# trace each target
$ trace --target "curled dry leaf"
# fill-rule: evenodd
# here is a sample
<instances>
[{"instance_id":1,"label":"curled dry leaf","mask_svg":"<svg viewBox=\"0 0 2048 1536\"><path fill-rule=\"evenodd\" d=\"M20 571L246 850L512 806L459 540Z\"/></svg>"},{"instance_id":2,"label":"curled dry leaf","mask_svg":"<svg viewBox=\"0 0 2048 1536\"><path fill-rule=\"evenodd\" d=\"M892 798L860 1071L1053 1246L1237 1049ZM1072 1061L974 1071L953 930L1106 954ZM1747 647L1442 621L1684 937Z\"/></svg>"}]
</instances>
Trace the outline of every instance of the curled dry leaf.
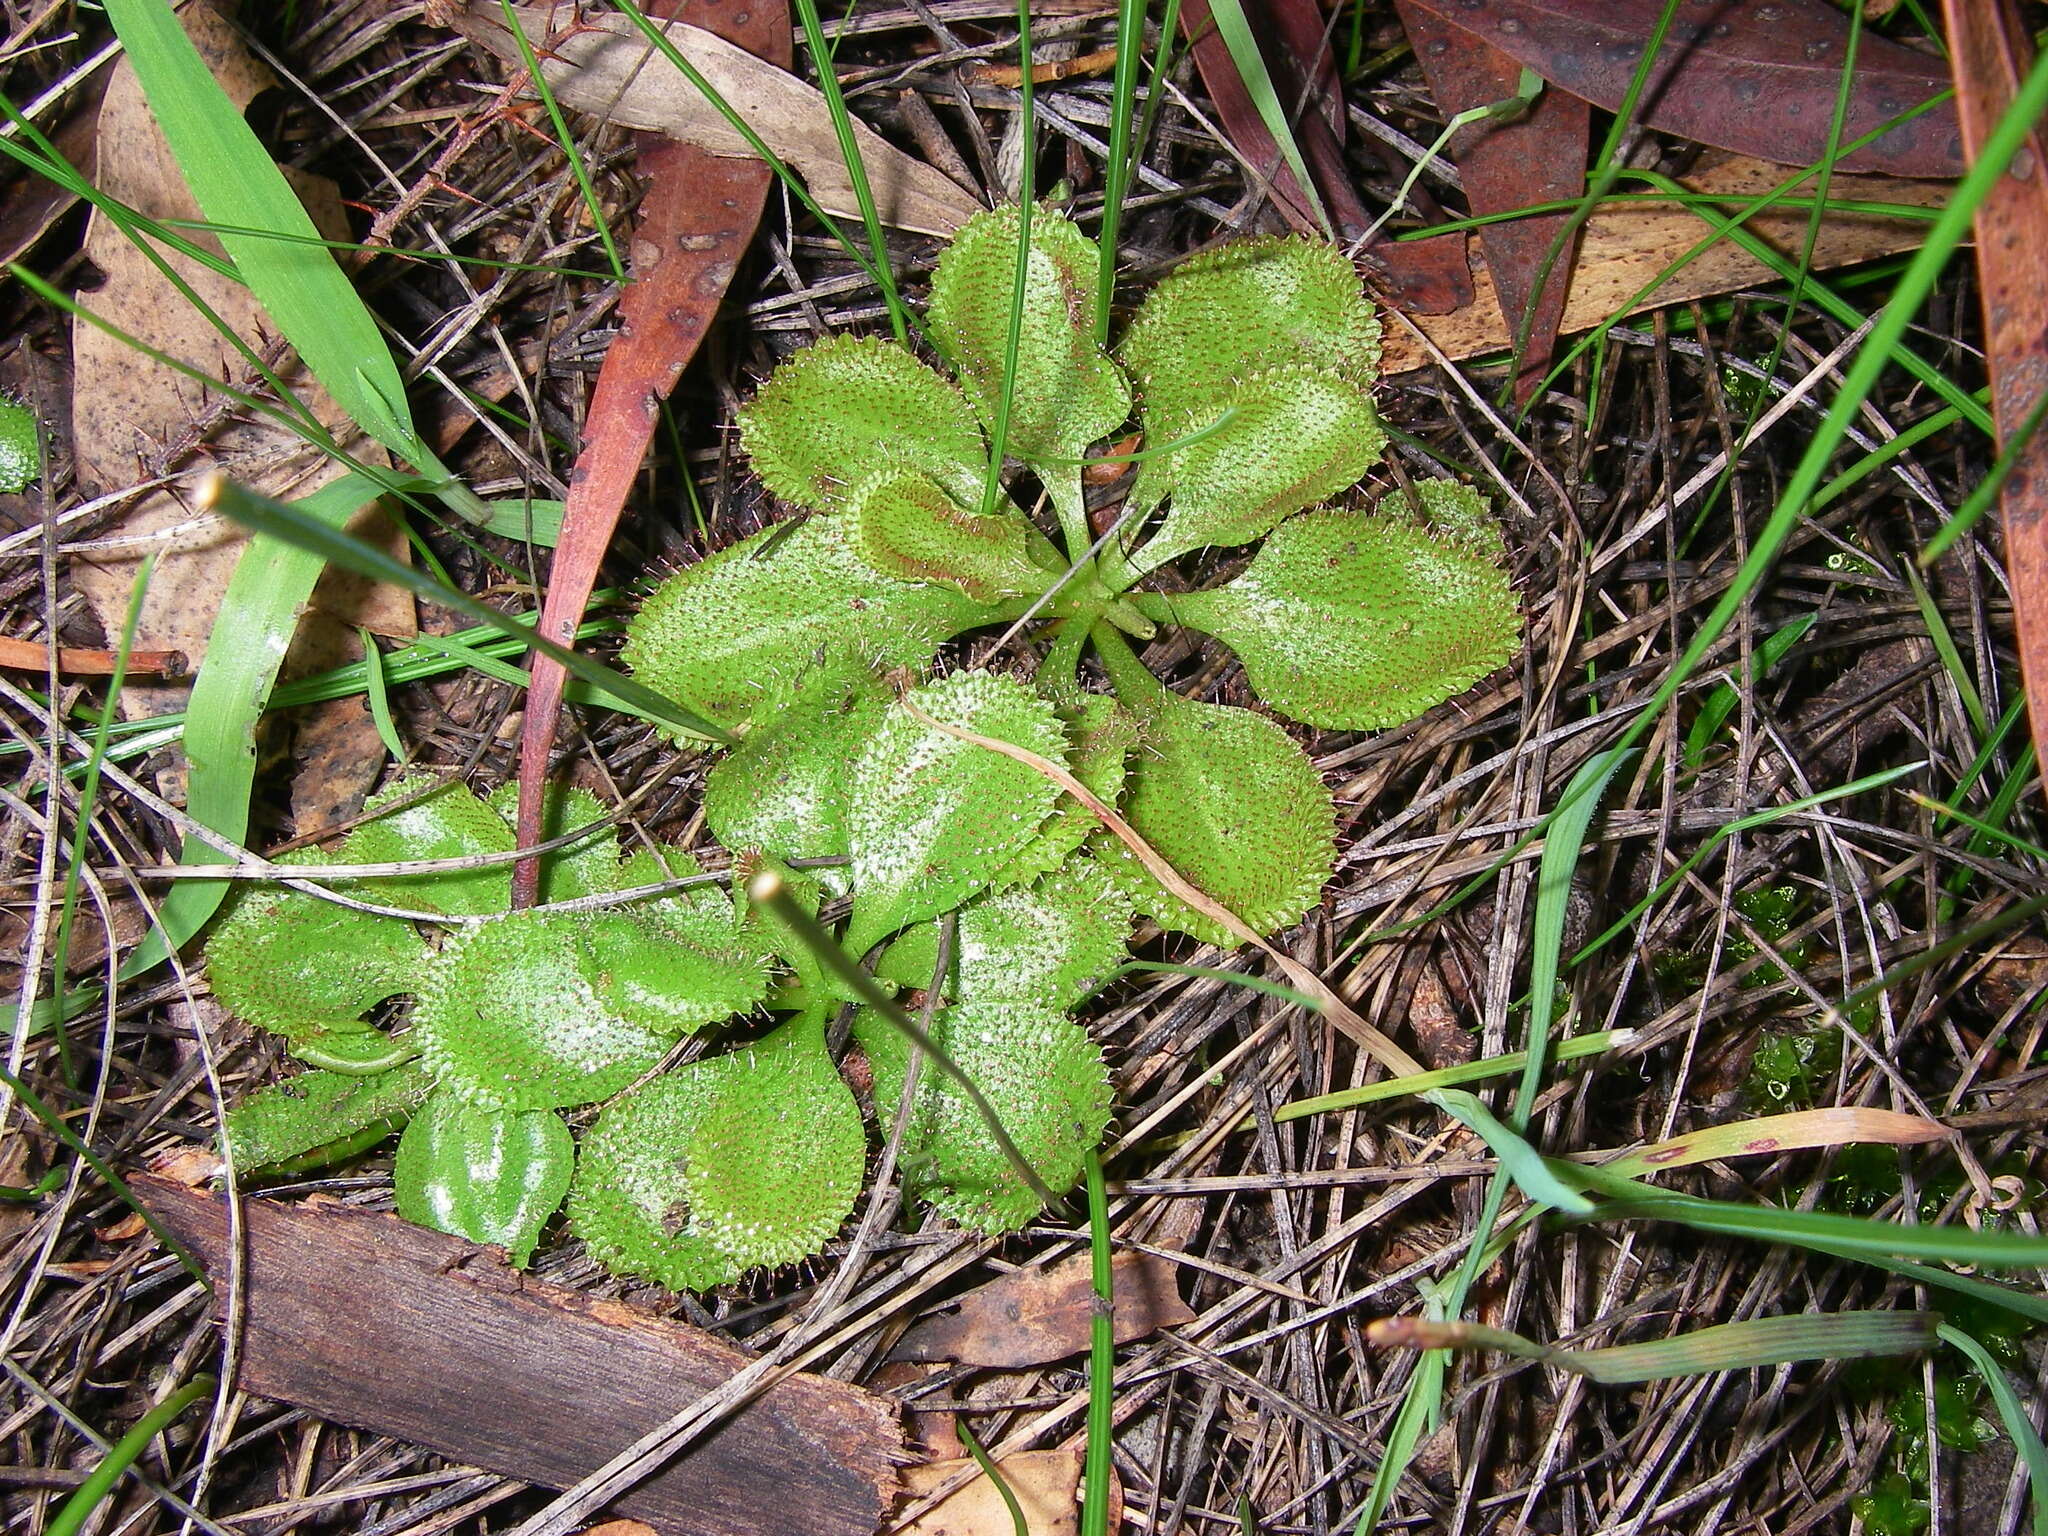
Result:
<instances>
[{"instance_id":1,"label":"curled dry leaf","mask_svg":"<svg viewBox=\"0 0 2048 1536\"><path fill-rule=\"evenodd\" d=\"M1616 316L1728 292L1776 279L1773 273L1732 242L1720 241L1686 264L1644 300L1636 296L1710 232L1700 216L1681 207L1629 203L1608 208L1587 221L1560 326L1564 335L1586 330ZM1920 245L1927 227L1923 221L1842 212L1822 220L1810 263L1815 271L1863 262ZM1477 301L1453 314L1415 317L1415 326L1453 360L1508 350L1513 338L1488 274L1481 272ZM1708 156L1681 180L1690 190L1730 201L1721 205L1731 214L1784 179L1782 167L1745 156ZM1952 190L1946 183L1837 175L1831 180L1831 197L1939 206ZM1778 247L1796 249L1804 240L1808 216L1804 208L1763 212L1745 226ZM1389 325L1384 342L1383 371L1391 375L1429 364L1429 349L1404 326Z\"/></svg>"},{"instance_id":2,"label":"curled dry leaf","mask_svg":"<svg viewBox=\"0 0 2048 1536\"><path fill-rule=\"evenodd\" d=\"M1089 1347L1095 1305L1091 1257L1084 1253L1043 1268L1014 1271L964 1294L953 1311L929 1318L910 1328L891 1358L920 1361L948 1360L975 1366L1018 1369L1064 1359ZM1195 1318L1178 1293L1175 1265L1158 1255L1123 1251L1113 1257L1113 1320L1115 1341L1122 1345Z\"/></svg>"},{"instance_id":3,"label":"curled dry leaf","mask_svg":"<svg viewBox=\"0 0 2048 1536\"><path fill-rule=\"evenodd\" d=\"M567 34L554 33L552 7L513 8L521 30L542 56L545 81L562 104L630 127L655 130L725 156L750 157L753 149L626 16L594 15ZM774 153L800 173L812 194L828 212L857 218L858 207L823 97L804 82L702 28L676 21L663 27L668 40L740 114ZM978 202L933 168L917 162L856 121L855 134L882 220L896 227L926 234L947 234L981 210ZM519 42L504 24L498 6L474 7L452 2L436 7L434 17L510 63L521 59Z\"/></svg>"}]
</instances>

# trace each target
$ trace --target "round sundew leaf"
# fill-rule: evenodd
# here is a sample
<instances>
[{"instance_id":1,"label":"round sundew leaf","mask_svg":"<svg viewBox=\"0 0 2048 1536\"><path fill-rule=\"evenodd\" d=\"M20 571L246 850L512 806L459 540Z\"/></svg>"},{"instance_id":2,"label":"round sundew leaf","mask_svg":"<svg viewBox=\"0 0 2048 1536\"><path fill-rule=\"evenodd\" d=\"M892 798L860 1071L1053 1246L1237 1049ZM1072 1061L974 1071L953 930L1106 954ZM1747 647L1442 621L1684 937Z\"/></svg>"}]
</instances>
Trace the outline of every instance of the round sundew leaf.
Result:
<instances>
[{"instance_id":1,"label":"round sundew leaf","mask_svg":"<svg viewBox=\"0 0 2048 1536\"><path fill-rule=\"evenodd\" d=\"M1136 719L1108 696L1088 694L1076 706L1059 711L1068 736L1066 765L1078 780L1108 806L1115 807L1123 790L1128 755L1137 742ZM1057 799L1055 812L1023 850L1006 865L994 883L998 885L1024 884L1060 868L1101 825L1092 811L1075 798L1063 794Z\"/></svg>"},{"instance_id":2,"label":"round sundew leaf","mask_svg":"<svg viewBox=\"0 0 2048 1536\"><path fill-rule=\"evenodd\" d=\"M768 529L687 568L658 587L629 626L623 657L645 683L723 725L769 718L812 680L852 678L879 668L924 666L944 639L992 620L986 607L945 585L902 583L874 571L853 553L837 518L812 518L791 530L787 524Z\"/></svg>"},{"instance_id":3,"label":"round sundew leaf","mask_svg":"<svg viewBox=\"0 0 2048 1536\"><path fill-rule=\"evenodd\" d=\"M690 1137L682 1181L695 1229L743 1268L780 1266L816 1254L842 1227L858 1198L865 1176L866 1138L859 1108L826 1049L823 1011L785 1023L753 1046L741 1046L701 1068L717 1076L709 1103Z\"/></svg>"},{"instance_id":4,"label":"round sundew leaf","mask_svg":"<svg viewBox=\"0 0 2048 1536\"><path fill-rule=\"evenodd\" d=\"M1028 523L1014 515L985 516L962 508L934 479L911 469L887 469L865 481L851 496L845 514L853 549L864 562L882 574L902 580L940 582L956 588L977 602L991 603L1003 598L1042 593L1057 577L1028 557Z\"/></svg>"},{"instance_id":5,"label":"round sundew leaf","mask_svg":"<svg viewBox=\"0 0 2048 1536\"><path fill-rule=\"evenodd\" d=\"M724 944L709 948L683 939L674 924L643 916L630 906L586 915L578 925L586 958L586 975L606 1006L628 1022L669 1039L751 1009L768 995L768 961L757 945L744 945L729 915L723 931ZM699 919L700 927L714 928L710 919Z\"/></svg>"},{"instance_id":6,"label":"round sundew leaf","mask_svg":"<svg viewBox=\"0 0 2048 1536\"><path fill-rule=\"evenodd\" d=\"M609 1105L585 1140L570 1203L570 1221L598 1259L616 1272L648 1276L674 1288L700 1289L734 1279L746 1268L787 1263L818 1252L843 1224L861 1190L866 1143L858 1109L825 1050L822 1012L784 1024L756 1044L680 1068Z\"/></svg>"},{"instance_id":7,"label":"round sundew leaf","mask_svg":"<svg viewBox=\"0 0 2048 1536\"><path fill-rule=\"evenodd\" d=\"M1304 751L1275 723L1247 710L1190 701L1164 690L1144 675L1143 682L1118 691L1139 716L1141 739L1127 782L1123 814L1135 831L1181 875L1261 935L1291 926L1315 904L1335 867L1334 808L1329 792ZM1101 846L1114 874L1132 892L1137 908L1166 926L1228 949L1240 942L1225 927L1181 902L1156 881L1117 839L1105 837ZM1113 674L1139 665L1125 650L1122 662L1105 650Z\"/></svg>"},{"instance_id":8,"label":"round sundew leaf","mask_svg":"<svg viewBox=\"0 0 2048 1536\"><path fill-rule=\"evenodd\" d=\"M504 1246L514 1267L527 1267L544 1225L567 1194L575 1160L574 1140L560 1116L551 1111L509 1113L474 1108L447 1094L435 1094L407 1126L394 1157L393 1176L397 1210L404 1219L480 1243Z\"/></svg>"},{"instance_id":9,"label":"round sundew leaf","mask_svg":"<svg viewBox=\"0 0 2048 1536\"><path fill-rule=\"evenodd\" d=\"M1351 263L1329 243L1281 236L1234 241L1188 259L1155 285L1133 318L1118 351L1139 391L1147 423L1188 421L1245 375L1295 363L1334 372L1362 387L1377 375L1381 328Z\"/></svg>"},{"instance_id":10,"label":"round sundew leaf","mask_svg":"<svg viewBox=\"0 0 2048 1536\"><path fill-rule=\"evenodd\" d=\"M763 482L779 498L823 512L843 506L850 489L880 470L899 467L925 473L962 499L978 497L987 453L972 407L957 387L892 341L872 337L836 336L817 341L783 361L739 416L741 444Z\"/></svg>"},{"instance_id":11,"label":"round sundew leaf","mask_svg":"<svg viewBox=\"0 0 2048 1536\"><path fill-rule=\"evenodd\" d=\"M545 855L541 862L540 900L545 903L561 902L618 889L619 844L609 811L595 795L574 786L551 782L544 787L542 838L548 841L585 827L592 828L573 843ZM518 785L510 781L491 794L486 803L516 829Z\"/></svg>"},{"instance_id":12,"label":"round sundew leaf","mask_svg":"<svg viewBox=\"0 0 2048 1536\"><path fill-rule=\"evenodd\" d=\"M308 1154L377 1126L396 1132L435 1089L434 1079L416 1060L368 1077L312 1070L256 1091L226 1113L221 1130L239 1171L245 1174Z\"/></svg>"},{"instance_id":13,"label":"round sundew leaf","mask_svg":"<svg viewBox=\"0 0 2048 1536\"><path fill-rule=\"evenodd\" d=\"M238 1018L296 1041L322 1033L370 1030L362 1015L381 1001L413 989L429 951L409 923L348 908L283 886L253 885L242 890L213 929L206 946L207 968L216 999ZM287 855L278 862L313 872L335 860L310 848Z\"/></svg>"},{"instance_id":14,"label":"round sundew leaf","mask_svg":"<svg viewBox=\"0 0 2048 1536\"><path fill-rule=\"evenodd\" d=\"M1110 1115L1110 1085L1101 1053L1084 1030L1055 1009L1027 1003L968 1002L936 1012L930 1029L934 1040L976 1084L1024 1158L1052 1190L1063 1191L1078 1181L1086 1153L1099 1142ZM1039 1212L1039 1199L1007 1159L975 1107L947 1077L926 1062L920 1073L903 1152L904 1169L923 1199L961 1226L992 1234L1016 1230ZM864 1009L853 1027L874 1070L877 1116L888 1124L901 1100L908 1057L908 1044L892 1026Z\"/></svg>"},{"instance_id":15,"label":"round sundew leaf","mask_svg":"<svg viewBox=\"0 0 2048 1536\"><path fill-rule=\"evenodd\" d=\"M854 905L846 943L857 953L898 929L955 908L988 884L1028 845L1053 808L1057 786L1022 762L925 725L900 702L891 705L853 769L847 817ZM959 673L914 689L906 698L932 720L1027 748L1056 762L1063 760L1067 741L1052 705L1015 678L975 671Z\"/></svg>"},{"instance_id":16,"label":"round sundew leaf","mask_svg":"<svg viewBox=\"0 0 2048 1536\"><path fill-rule=\"evenodd\" d=\"M622 1017L599 997L584 968L576 919L520 911L452 936L423 980L412 1016L413 1031L429 1069L459 1098L480 1109L533 1110L581 1105L615 1094L660 1060L671 1039Z\"/></svg>"},{"instance_id":17,"label":"round sundew leaf","mask_svg":"<svg viewBox=\"0 0 2048 1536\"><path fill-rule=\"evenodd\" d=\"M608 1104L582 1140L568 1202L568 1220L592 1256L615 1274L641 1276L675 1290L703 1290L738 1279L742 1266L695 1229L683 1181L683 1169L690 1155L690 1138L710 1104L713 1087L701 1063L673 1071Z\"/></svg>"},{"instance_id":18,"label":"round sundew leaf","mask_svg":"<svg viewBox=\"0 0 2048 1536\"><path fill-rule=\"evenodd\" d=\"M1131 411L1129 390L1120 368L1096 346L1091 329L1099 271L1099 249L1071 221L1041 205L1032 211L1022 324L1016 355L1006 446L1007 454L1025 462L1071 457L1124 422ZM934 339L958 371L961 386L986 428L993 431L1004 386L1019 250L1020 210L1013 205L978 214L961 227L934 269L928 322Z\"/></svg>"},{"instance_id":19,"label":"round sundew leaf","mask_svg":"<svg viewBox=\"0 0 2048 1536\"><path fill-rule=\"evenodd\" d=\"M1259 538L1290 515L1350 487L1380 458L1386 440L1365 390L1332 371L1285 366L1245 377L1216 401L1216 408L1167 429L1167 436L1220 419L1226 410L1237 413L1217 430L1182 449L1146 460L1132 498L1142 505L1152 504L1170 486L1169 514L1141 552L1145 569L1202 546L1234 546Z\"/></svg>"},{"instance_id":20,"label":"round sundew leaf","mask_svg":"<svg viewBox=\"0 0 2048 1536\"><path fill-rule=\"evenodd\" d=\"M1518 607L1506 572L1467 543L1436 535L1406 517L1374 513L1328 511L1302 514L1281 525L1240 576L1219 588L1169 599L1175 618L1221 639L1237 653L1255 690L1270 704L1299 720L1326 728L1377 730L1411 719L1510 661L1521 629Z\"/></svg>"},{"instance_id":21,"label":"round sundew leaf","mask_svg":"<svg viewBox=\"0 0 2048 1536\"><path fill-rule=\"evenodd\" d=\"M949 997L980 1003L1025 1003L1062 1011L1072 1008L1126 958L1133 903L1105 867L1093 858L1077 856L1032 886L1008 888L982 897L959 911L953 971L945 990ZM888 946L875 973L906 987L929 988L937 956L937 924L916 928Z\"/></svg>"},{"instance_id":22,"label":"round sundew leaf","mask_svg":"<svg viewBox=\"0 0 2048 1536\"><path fill-rule=\"evenodd\" d=\"M846 814L849 768L881 721L888 695L879 682L864 673L850 682L804 691L782 711L760 722L710 770L702 797L706 823L724 846L736 849L759 848L785 858L836 857L849 852Z\"/></svg>"},{"instance_id":23,"label":"round sundew leaf","mask_svg":"<svg viewBox=\"0 0 2048 1536\"><path fill-rule=\"evenodd\" d=\"M40 474L39 451L40 423L28 405L0 393L0 494L18 494L26 490Z\"/></svg>"},{"instance_id":24,"label":"round sundew leaf","mask_svg":"<svg viewBox=\"0 0 2048 1536\"><path fill-rule=\"evenodd\" d=\"M348 863L395 863L414 860L434 860L511 852L517 844L513 829L506 819L462 784L417 774L405 776L369 798L364 809L376 817L353 830L343 846ZM357 888L366 898L397 907L466 916L480 916L505 911L510 901L510 863L359 882ZM416 803L379 815L379 809L425 794Z\"/></svg>"}]
</instances>

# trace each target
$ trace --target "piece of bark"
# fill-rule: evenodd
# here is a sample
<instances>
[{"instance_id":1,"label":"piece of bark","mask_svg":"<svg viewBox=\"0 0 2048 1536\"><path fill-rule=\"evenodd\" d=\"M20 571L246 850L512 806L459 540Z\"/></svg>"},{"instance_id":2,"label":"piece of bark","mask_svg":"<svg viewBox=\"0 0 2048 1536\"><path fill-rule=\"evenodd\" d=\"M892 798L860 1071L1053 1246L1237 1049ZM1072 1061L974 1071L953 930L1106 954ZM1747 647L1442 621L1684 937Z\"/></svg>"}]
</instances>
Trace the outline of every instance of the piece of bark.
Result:
<instances>
[{"instance_id":1,"label":"piece of bark","mask_svg":"<svg viewBox=\"0 0 2048 1536\"><path fill-rule=\"evenodd\" d=\"M1091 1258L1084 1254L1041 1268L1017 1270L964 1294L954 1311L923 1320L908 1330L890 1358L917 1361L949 1360L978 1366L1017 1369L1062 1360L1089 1347L1095 1303ZM1117 1344L1132 1342L1159 1329L1192 1321L1195 1315L1178 1295L1175 1265L1155 1255L1124 1251L1113 1256L1113 1332Z\"/></svg>"},{"instance_id":2,"label":"piece of bark","mask_svg":"<svg viewBox=\"0 0 2048 1536\"><path fill-rule=\"evenodd\" d=\"M557 1489L568 1487L750 1362L746 1353L698 1329L534 1279L508 1267L500 1250L338 1204L247 1201L244 1319L237 1386L255 1395L297 1404L327 1419L387 1434L514 1478ZM768 1529L818 1536L872 1536L897 1493L902 1439L891 1404L850 1385L801 1374L776 1385L614 1504L617 1513L647 1521L667 1536L756 1536ZM226 1297L229 1254L225 1199L144 1174L131 1181L136 1193L215 1278L216 1316Z\"/></svg>"},{"instance_id":3,"label":"piece of bark","mask_svg":"<svg viewBox=\"0 0 2048 1536\"><path fill-rule=\"evenodd\" d=\"M1670 205L1624 204L1598 212L1585 226L1560 327L1565 334L1586 330L1619 313L1659 308L1777 280L1776 274L1729 240L1712 245L1643 300L1638 292L1710 231L1697 214ZM1833 214L1822 222L1813 252L1814 271L1867 261L1917 247L1925 239L1926 222L1860 214ZM1481 271L1475 303L1452 314L1418 317L1414 323L1452 360L1508 350L1512 339L1488 273ZM1683 181L1690 190L1737 201L1727 215L1783 180L1783 168L1744 156L1706 157ZM1837 175L1831 182L1831 197L1940 206L1954 188L1944 183ZM1809 213L1803 209L1766 210L1744 226L1782 250L1797 250L1805 239ZM1387 325L1381 369L1389 375L1429 364L1427 349L1397 323Z\"/></svg>"}]
</instances>

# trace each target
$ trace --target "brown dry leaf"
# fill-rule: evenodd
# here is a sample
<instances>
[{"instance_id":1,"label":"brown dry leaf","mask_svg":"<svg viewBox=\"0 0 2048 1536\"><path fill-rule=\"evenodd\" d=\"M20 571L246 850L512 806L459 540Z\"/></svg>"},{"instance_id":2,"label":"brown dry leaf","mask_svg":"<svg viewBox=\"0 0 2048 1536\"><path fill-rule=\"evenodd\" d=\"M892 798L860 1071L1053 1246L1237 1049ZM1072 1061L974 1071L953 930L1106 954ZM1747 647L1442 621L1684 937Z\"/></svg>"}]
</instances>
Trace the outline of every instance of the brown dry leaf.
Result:
<instances>
[{"instance_id":1,"label":"brown dry leaf","mask_svg":"<svg viewBox=\"0 0 2048 1536\"><path fill-rule=\"evenodd\" d=\"M580 1536L659 1536L654 1527L640 1521L622 1518L606 1521L586 1528Z\"/></svg>"},{"instance_id":2,"label":"brown dry leaf","mask_svg":"<svg viewBox=\"0 0 2048 1536\"><path fill-rule=\"evenodd\" d=\"M1091 1257L1084 1254L1042 1268L1017 1270L961 1296L956 1310L913 1325L891 1356L916 1361L950 1360L972 1365L1013 1369L1051 1363L1088 1348L1095 1305ZM1175 1265L1157 1255L1127 1252L1113 1256L1114 1337L1120 1345L1164 1328L1192 1321L1195 1315L1178 1295Z\"/></svg>"},{"instance_id":3,"label":"brown dry leaf","mask_svg":"<svg viewBox=\"0 0 2048 1536\"><path fill-rule=\"evenodd\" d=\"M628 127L658 131L721 155L751 158L751 146L624 15L590 15L574 31L556 31L561 14L553 7L513 8L520 28L542 55L545 82L562 104ZM663 28L670 42L740 114L775 154L797 171L821 206L834 215L858 217L858 206L822 95L803 81L702 28L674 21ZM854 130L882 221L903 230L946 235L982 208L981 203L931 167L915 160L857 122ZM452 1L431 7L428 19L462 32L486 50L516 66L521 58L519 42L502 22L498 6L473 9Z\"/></svg>"},{"instance_id":4,"label":"brown dry leaf","mask_svg":"<svg viewBox=\"0 0 2048 1536\"><path fill-rule=\"evenodd\" d=\"M73 577L110 636L120 632L138 565L152 551L161 555L137 628L138 647L182 651L199 667L223 591L247 538L228 521L199 513L175 486L141 495L104 538L74 560ZM81 320L72 328L75 376L72 417L78 477L90 490L115 492L147 475L165 445L183 436L221 403L215 392ZM146 344L224 380L242 377L245 365L210 324L121 231L95 212L86 232L86 255L106 278L88 306L103 319ZM101 185L109 194L148 215L169 220L201 218L129 66L123 60L112 74L98 120ZM411 600L395 588L372 586L346 573L329 573L318 586L284 672L289 677L361 655L354 625L402 640L416 633ZM216 464L255 489L283 500L302 496L342 474L343 468L274 421L236 417L208 437ZM232 100L244 106L274 81L215 12L195 3L181 13L185 26ZM275 331L247 288L165 249L163 259L224 322L259 350ZM366 787L384 752L357 700L351 710L323 706L337 723L322 723L315 709L302 718L307 729L344 736L346 748L326 752L330 764ZM346 239L347 223L332 182L294 174L291 178L323 232ZM125 689L123 707L133 716L184 709L188 692L180 686ZM405 545L397 529L372 507L352 527L402 559ZM340 411L310 379L287 372L300 397L324 423L342 429Z\"/></svg>"},{"instance_id":5,"label":"brown dry leaf","mask_svg":"<svg viewBox=\"0 0 2048 1536\"><path fill-rule=\"evenodd\" d=\"M1078 1530L1079 1506L1077 1501L1082 1464L1079 1448L1020 1453L998 1460L997 1466L1023 1512L1029 1536L1071 1536ZM979 1476L901 1529L901 1536L1013 1536L1016 1525L998 1489L987 1476ZM976 1465L969 1459L933 1462L904 1469L902 1476L907 1494L920 1497Z\"/></svg>"},{"instance_id":6,"label":"brown dry leaf","mask_svg":"<svg viewBox=\"0 0 2048 1536\"><path fill-rule=\"evenodd\" d=\"M1776 275L1733 243L1722 240L1684 267L1645 301L1632 304L1637 292L1708 233L1699 216L1676 207L1638 204L1607 208L1587 222L1561 325L1563 334L1585 331L1620 312L1635 313L1774 281ZM1821 222L1812 260L1815 271L1861 262L1919 246L1926 230L1922 221L1833 213ZM1416 317L1414 323L1452 360L1508 350L1512 340L1488 275L1481 271L1475 304L1444 316ZM1784 167L1740 156L1707 157L1683 182L1693 191L1737 199L1758 197L1784 179ZM1949 183L1838 175L1831 181L1831 197L1939 206L1953 189ZM1782 250L1796 250L1804 238L1809 214L1802 209L1764 212L1745 226ZM1427 349L1402 326L1392 325L1386 336L1382 370L1390 374L1424 366L1431 360Z\"/></svg>"}]
</instances>

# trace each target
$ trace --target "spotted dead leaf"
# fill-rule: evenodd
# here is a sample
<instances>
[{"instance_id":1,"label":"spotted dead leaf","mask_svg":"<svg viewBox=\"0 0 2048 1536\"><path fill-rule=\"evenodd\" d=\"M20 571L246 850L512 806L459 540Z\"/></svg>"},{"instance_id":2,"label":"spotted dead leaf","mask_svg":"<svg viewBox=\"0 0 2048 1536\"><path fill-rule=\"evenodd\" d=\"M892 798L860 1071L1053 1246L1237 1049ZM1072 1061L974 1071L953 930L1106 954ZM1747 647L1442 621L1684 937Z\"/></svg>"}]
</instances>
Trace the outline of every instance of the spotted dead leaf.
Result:
<instances>
[{"instance_id":1,"label":"spotted dead leaf","mask_svg":"<svg viewBox=\"0 0 2048 1536\"><path fill-rule=\"evenodd\" d=\"M949 1360L978 1366L1014 1369L1052 1363L1089 1347L1095 1306L1091 1257L1080 1255L1042 1268L1017 1270L966 1293L953 1311L921 1321L909 1330L891 1357L917 1361ZM1195 1315L1178 1295L1175 1265L1156 1255L1124 1251L1113 1258L1113 1326L1116 1343L1124 1345L1164 1328L1192 1321Z\"/></svg>"}]
</instances>

